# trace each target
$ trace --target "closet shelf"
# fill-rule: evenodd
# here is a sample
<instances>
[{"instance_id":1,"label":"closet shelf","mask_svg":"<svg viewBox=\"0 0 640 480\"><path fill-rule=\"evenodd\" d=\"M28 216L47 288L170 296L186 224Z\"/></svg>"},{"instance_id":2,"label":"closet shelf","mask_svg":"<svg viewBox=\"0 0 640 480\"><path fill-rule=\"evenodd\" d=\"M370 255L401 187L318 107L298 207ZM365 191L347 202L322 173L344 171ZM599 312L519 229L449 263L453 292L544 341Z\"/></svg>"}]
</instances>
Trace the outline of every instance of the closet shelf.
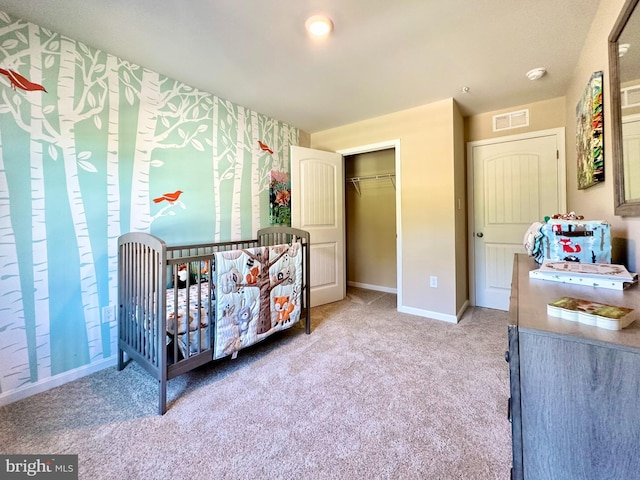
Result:
<instances>
[{"instance_id":1,"label":"closet shelf","mask_svg":"<svg viewBox=\"0 0 640 480\"><path fill-rule=\"evenodd\" d=\"M354 186L359 196L361 196L361 193L359 185L361 181L375 180L386 179L390 179L395 190L396 185L395 182L395 173L389 173L387 174L381 174L364 176L354 177L348 178L347 181L351 182Z\"/></svg>"}]
</instances>

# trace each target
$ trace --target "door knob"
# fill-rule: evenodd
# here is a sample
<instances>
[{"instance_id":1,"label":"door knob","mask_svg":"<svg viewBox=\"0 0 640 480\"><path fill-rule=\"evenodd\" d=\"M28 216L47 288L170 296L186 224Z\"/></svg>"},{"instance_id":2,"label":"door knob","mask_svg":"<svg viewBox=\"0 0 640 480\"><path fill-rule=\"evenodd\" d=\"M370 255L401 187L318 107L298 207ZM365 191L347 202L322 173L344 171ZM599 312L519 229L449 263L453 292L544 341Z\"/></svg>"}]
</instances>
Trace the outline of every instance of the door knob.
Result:
<instances>
[{"instance_id":1,"label":"door knob","mask_svg":"<svg viewBox=\"0 0 640 480\"><path fill-rule=\"evenodd\" d=\"M483 237L483 233L482 232L478 232L477 234L476 232L477 237L481 238Z\"/></svg>"}]
</instances>

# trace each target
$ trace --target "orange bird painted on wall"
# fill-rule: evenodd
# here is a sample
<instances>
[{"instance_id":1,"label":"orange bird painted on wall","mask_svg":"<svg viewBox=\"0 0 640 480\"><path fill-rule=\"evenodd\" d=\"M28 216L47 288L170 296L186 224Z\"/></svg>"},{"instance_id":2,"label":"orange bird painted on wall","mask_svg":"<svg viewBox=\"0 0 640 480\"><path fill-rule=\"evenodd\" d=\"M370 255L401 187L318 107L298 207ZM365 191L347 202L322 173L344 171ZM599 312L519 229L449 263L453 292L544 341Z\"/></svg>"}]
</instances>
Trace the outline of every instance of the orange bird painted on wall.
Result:
<instances>
[{"instance_id":1,"label":"orange bird painted on wall","mask_svg":"<svg viewBox=\"0 0 640 480\"><path fill-rule=\"evenodd\" d=\"M179 197L183 192L179 190L176 191L172 193L166 193L163 195L159 197L153 199L154 203L159 203L166 200L167 201L172 204L176 201L177 201Z\"/></svg>"},{"instance_id":2,"label":"orange bird painted on wall","mask_svg":"<svg viewBox=\"0 0 640 480\"><path fill-rule=\"evenodd\" d=\"M273 154L274 153L272 149L268 146L262 142L258 140L258 143L261 149L261 150L269 152L271 154Z\"/></svg>"},{"instance_id":3,"label":"orange bird painted on wall","mask_svg":"<svg viewBox=\"0 0 640 480\"><path fill-rule=\"evenodd\" d=\"M23 76L13 70L8 70L0 68L0 74L6 75L15 91L16 87L26 91L43 91L46 93L48 93L45 88L41 85L32 82L27 79Z\"/></svg>"}]
</instances>

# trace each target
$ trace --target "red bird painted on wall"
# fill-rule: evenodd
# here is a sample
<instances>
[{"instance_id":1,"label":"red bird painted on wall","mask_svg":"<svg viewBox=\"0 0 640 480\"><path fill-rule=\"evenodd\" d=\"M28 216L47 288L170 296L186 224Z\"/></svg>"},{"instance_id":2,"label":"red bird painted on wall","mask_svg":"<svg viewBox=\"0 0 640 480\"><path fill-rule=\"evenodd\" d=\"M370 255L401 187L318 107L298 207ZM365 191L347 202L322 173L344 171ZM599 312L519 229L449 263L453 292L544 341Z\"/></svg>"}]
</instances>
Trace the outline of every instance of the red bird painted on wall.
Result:
<instances>
[{"instance_id":1,"label":"red bird painted on wall","mask_svg":"<svg viewBox=\"0 0 640 480\"><path fill-rule=\"evenodd\" d=\"M26 91L43 91L47 93L46 89L41 85L32 82L13 70L7 70L0 68L0 74L6 75L15 91L16 87Z\"/></svg>"},{"instance_id":2,"label":"red bird painted on wall","mask_svg":"<svg viewBox=\"0 0 640 480\"><path fill-rule=\"evenodd\" d=\"M179 197L183 192L179 190L176 191L172 193L166 193L163 195L159 197L153 199L154 203L159 203L166 200L167 201L172 204L176 201L177 201Z\"/></svg>"},{"instance_id":3,"label":"red bird painted on wall","mask_svg":"<svg viewBox=\"0 0 640 480\"><path fill-rule=\"evenodd\" d=\"M272 149L268 146L262 142L258 140L258 143L261 149L261 150L269 152L271 154L273 154L274 153Z\"/></svg>"}]
</instances>

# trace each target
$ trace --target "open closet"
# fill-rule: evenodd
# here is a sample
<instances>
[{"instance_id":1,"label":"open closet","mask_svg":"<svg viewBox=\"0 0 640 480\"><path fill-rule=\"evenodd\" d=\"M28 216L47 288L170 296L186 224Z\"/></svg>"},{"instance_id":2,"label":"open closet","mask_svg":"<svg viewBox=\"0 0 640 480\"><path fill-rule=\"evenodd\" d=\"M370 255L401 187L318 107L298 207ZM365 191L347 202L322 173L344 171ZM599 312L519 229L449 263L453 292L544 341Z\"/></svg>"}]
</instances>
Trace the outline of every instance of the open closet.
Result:
<instances>
[{"instance_id":1,"label":"open closet","mask_svg":"<svg viewBox=\"0 0 640 480\"><path fill-rule=\"evenodd\" d=\"M345 156L345 204L347 285L393 293L397 291L396 219L396 203L395 152L393 148Z\"/></svg>"}]
</instances>

